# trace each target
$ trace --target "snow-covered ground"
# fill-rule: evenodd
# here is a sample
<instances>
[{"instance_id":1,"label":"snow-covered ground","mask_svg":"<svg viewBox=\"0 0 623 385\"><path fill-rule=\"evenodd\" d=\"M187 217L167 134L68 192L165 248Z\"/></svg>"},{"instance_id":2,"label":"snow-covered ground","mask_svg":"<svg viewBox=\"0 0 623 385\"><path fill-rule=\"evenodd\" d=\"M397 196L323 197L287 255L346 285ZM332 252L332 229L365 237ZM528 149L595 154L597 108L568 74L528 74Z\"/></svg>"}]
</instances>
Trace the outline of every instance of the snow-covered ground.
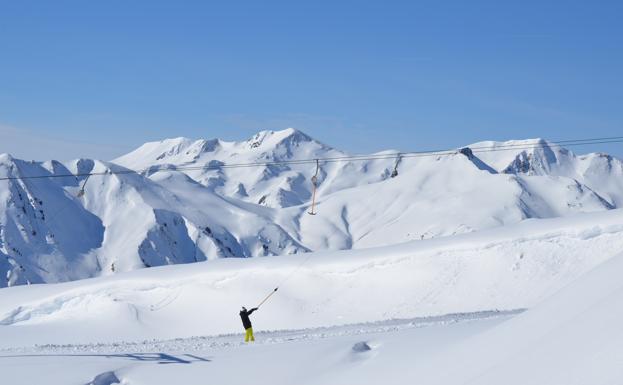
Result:
<instances>
[{"instance_id":1,"label":"snow-covered ground","mask_svg":"<svg viewBox=\"0 0 623 385\"><path fill-rule=\"evenodd\" d=\"M477 143L442 156L323 163L319 173L317 216L307 215L315 165L278 162L346 155L293 129L276 132L262 132L245 142L175 139L149 143L111 163L85 159L68 162L27 162L0 154L0 385L92 385L233 384L367 384L390 383L461 384L623 384L623 333L620 324L623 308L623 162L604 154L577 155L541 140ZM258 342L244 345L238 309L255 306L277 287L275 294L252 316ZM267 163L256 167L225 168L226 164ZM24 176L53 176L31 180ZM74 174L94 173L90 178Z\"/></svg>"},{"instance_id":2,"label":"snow-covered ground","mask_svg":"<svg viewBox=\"0 0 623 385\"><path fill-rule=\"evenodd\" d=\"M19 351L5 350L0 357L3 383L14 385L43 383L53 385L114 384L135 385L202 384L207 381L225 384L255 383L260 384L392 384L415 383L438 384L543 384L554 385L587 384L603 385L620 383L623 379L623 333L620 322L623 311L623 254L619 254L530 310L517 315L485 313L472 316L440 317L435 319L351 327L326 328L321 331L280 332L260 334L258 343L245 346L233 340L234 336L128 344L77 346L45 346Z\"/></svg>"},{"instance_id":3,"label":"snow-covered ground","mask_svg":"<svg viewBox=\"0 0 623 385\"><path fill-rule=\"evenodd\" d=\"M513 314L480 313L439 317L307 330L258 333L255 344L245 346L240 335L219 336L133 343L51 346L0 351L0 369L7 384L15 385L43 383L53 385L84 385L92 382L97 385L119 382L128 385L202 384L209 381L221 384L239 384L251 381L257 384L350 384L354 383L373 384L386 380L405 379L404 375L393 370L408 368L424 368L433 357L468 338L501 323Z\"/></svg>"},{"instance_id":4,"label":"snow-covered ground","mask_svg":"<svg viewBox=\"0 0 623 385\"><path fill-rule=\"evenodd\" d=\"M140 270L118 275L64 283L10 287L0 291L0 346L40 343L77 343L137 339L185 337L237 332L240 326L237 313L241 305L252 307L279 285L279 291L254 317L261 330L293 329L487 310L509 310L530 307L623 249L623 210L611 210L606 212L582 214L572 218L560 218L525 221L519 224L478 232L378 248L253 259L223 259L198 263Z\"/></svg>"},{"instance_id":5,"label":"snow-covered ground","mask_svg":"<svg viewBox=\"0 0 623 385\"><path fill-rule=\"evenodd\" d=\"M562 218L530 220L506 227L379 248L253 259L227 259L149 269L73 282L13 287L0 290L0 368L4 384L137 384L205 383L238 384L250 381L260 384L362 384L423 382L429 384L609 384L622 382L623 335L619 326L623 310L623 256L612 257L623 251L623 220L621 209ZM281 289L252 317L258 340L254 345L243 345L238 310L241 305L254 306L278 284Z\"/></svg>"}]
</instances>

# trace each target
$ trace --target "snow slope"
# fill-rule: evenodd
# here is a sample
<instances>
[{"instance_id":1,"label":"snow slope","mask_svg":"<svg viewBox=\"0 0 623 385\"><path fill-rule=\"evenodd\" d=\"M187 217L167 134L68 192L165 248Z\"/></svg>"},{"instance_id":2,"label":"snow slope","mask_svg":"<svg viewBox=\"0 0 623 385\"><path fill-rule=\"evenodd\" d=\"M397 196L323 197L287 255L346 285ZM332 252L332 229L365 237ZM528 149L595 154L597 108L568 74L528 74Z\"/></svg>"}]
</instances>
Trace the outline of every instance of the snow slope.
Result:
<instances>
[{"instance_id":1,"label":"snow slope","mask_svg":"<svg viewBox=\"0 0 623 385\"><path fill-rule=\"evenodd\" d=\"M92 276L96 268L97 263L92 251L102 245L104 229L101 219L83 207L68 191L77 188L78 180L71 178L48 179L4 180L0 181L0 275L0 287L27 283L54 282L72 280ZM8 155L0 155L0 178L17 177L23 175L39 175L66 174L70 173L65 166L57 162L34 163L15 159Z\"/></svg>"},{"instance_id":2,"label":"snow slope","mask_svg":"<svg viewBox=\"0 0 623 385\"><path fill-rule=\"evenodd\" d=\"M623 162L603 154L576 155L565 149L542 147L548 143L542 140L477 143L448 155L400 158L397 177L390 177L397 160L391 159L323 163L319 171L317 216L308 215L312 185L310 180L316 171L315 164L283 164L279 161L342 157L347 155L293 129L280 131L264 131L245 141L172 139L149 143L111 162L82 159L69 162L27 162L4 155L0 156L0 177L79 175L94 172L104 175L50 178L0 180L0 287L31 283L60 282L105 275L150 267L235 257L271 256L330 250L359 249L460 234L522 222L531 218L551 218L616 209L623 203ZM230 168L222 166L260 162L262 166Z\"/></svg>"},{"instance_id":3,"label":"snow slope","mask_svg":"<svg viewBox=\"0 0 623 385\"><path fill-rule=\"evenodd\" d=\"M81 159L64 165L56 162L46 163L24 162L5 155L0 161L0 174L4 177L104 173L90 177L72 177L29 179L13 179L0 181L0 205L0 270L6 279L0 280L0 287L31 283L58 282L116 273L145 267L194 262L215 258L304 252L308 250L272 221L271 216L258 209L245 209L217 195L180 173L160 172L154 181L112 163ZM85 186L83 196L77 193Z\"/></svg>"},{"instance_id":4,"label":"snow slope","mask_svg":"<svg viewBox=\"0 0 623 385\"><path fill-rule=\"evenodd\" d=\"M613 384L623 382L623 330L620 325L623 314L623 254L619 254L530 310L480 335L475 336L449 351L443 360L454 362L453 369L442 373L428 373L437 378L429 383L445 384L454 383L477 384L524 384L541 383L566 385L571 384ZM421 378L419 373L413 373L414 378Z\"/></svg>"},{"instance_id":5,"label":"snow slope","mask_svg":"<svg viewBox=\"0 0 623 385\"><path fill-rule=\"evenodd\" d=\"M289 332L259 333L256 345L240 346L241 335L194 338L187 340L151 341L135 344L41 346L28 349L10 349L0 355L0 368L5 382L12 385L39 383L70 385L90 384L163 385L172 383L201 384L209 379L220 384L237 384L252 381L258 384L395 384L414 383L439 384L541 384L556 385L587 384L604 385L621 383L623 379L623 335L619 321L623 313L623 253L611 258L601 254L607 250L593 250L588 254L605 262L563 285L562 289L536 302L536 306L520 314L483 314L479 316L443 317L428 321L410 320ZM592 227L592 236L599 237L597 227ZM552 229L550 220L540 230ZM4 291L17 291L30 288L19 287ZM470 296L463 291L457 291L456 295Z\"/></svg>"},{"instance_id":6,"label":"snow slope","mask_svg":"<svg viewBox=\"0 0 623 385\"><path fill-rule=\"evenodd\" d=\"M411 321L400 325L386 326L379 324L372 328L366 325L257 334L258 340L251 346L243 346L240 335L223 336L214 338L195 338L186 340L148 341L138 344L115 343L84 346L44 346L29 350L0 352L0 368L4 382L13 385L27 385L44 383L50 385L107 385L118 382L125 385L205 384L206 379L221 384L239 384L251 381L256 384L364 384L404 380L404 373L392 369L403 366L406 357L410 367L425 367L429 360L470 336L488 329L508 319L508 315L473 316L465 319L448 316L432 321Z\"/></svg>"},{"instance_id":7,"label":"snow slope","mask_svg":"<svg viewBox=\"0 0 623 385\"><path fill-rule=\"evenodd\" d=\"M525 221L519 224L495 229L380 248L255 259L223 259L188 265L169 266L62 284L19 286L0 290L0 347L50 343L60 344L184 337L238 332L240 327L237 313L241 305L254 306L277 285L280 290L254 317L258 330L293 329L489 310L509 310L530 307L623 249L623 228L621 210L600 213L583 214L575 217Z\"/></svg>"}]
</instances>

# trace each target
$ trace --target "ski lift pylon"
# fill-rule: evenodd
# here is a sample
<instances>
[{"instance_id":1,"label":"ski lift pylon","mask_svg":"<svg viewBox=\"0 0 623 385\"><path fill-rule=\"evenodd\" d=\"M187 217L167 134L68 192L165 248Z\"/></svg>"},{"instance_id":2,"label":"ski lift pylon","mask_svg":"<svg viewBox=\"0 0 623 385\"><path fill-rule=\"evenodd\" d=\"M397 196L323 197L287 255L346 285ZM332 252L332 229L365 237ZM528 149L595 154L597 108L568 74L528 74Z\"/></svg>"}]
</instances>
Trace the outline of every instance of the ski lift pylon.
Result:
<instances>
[{"instance_id":1,"label":"ski lift pylon","mask_svg":"<svg viewBox=\"0 0 623 385\"><path fill-rule=\"evenodd\" d=\"M392 178L396 178L394 177L398 176L398 166L402 158L400 153L398 153L397 156L395 163L394 168L390 176Z\"/></svg>"},{"instance_id":2,"label":"ski lift pylon","mask_svg":"<svg viewBox=\"0 0 623 385\"><path fill-rule=\"evenodd\" d=\"M318 182L319 166L319 161L320 160L316 159L316 171L314 176L312 176L311 181L313 186L312 197L312 201L311 210L307 213L311 215L316 215L316 212L314 211L315 207L315 199Z\"/></svg>"},{"instance_id":3,"label":"ski lift pylon","mask_svg":"<svg viewBox=\"0 0 623 385\"><path fill-rule=\"evenodd\" d=\"M85 187L88 180L90 176L90 173L85 179L78 193L77 194L77 198L82 198L85 194Z\"/></svg>"}]
</instances>

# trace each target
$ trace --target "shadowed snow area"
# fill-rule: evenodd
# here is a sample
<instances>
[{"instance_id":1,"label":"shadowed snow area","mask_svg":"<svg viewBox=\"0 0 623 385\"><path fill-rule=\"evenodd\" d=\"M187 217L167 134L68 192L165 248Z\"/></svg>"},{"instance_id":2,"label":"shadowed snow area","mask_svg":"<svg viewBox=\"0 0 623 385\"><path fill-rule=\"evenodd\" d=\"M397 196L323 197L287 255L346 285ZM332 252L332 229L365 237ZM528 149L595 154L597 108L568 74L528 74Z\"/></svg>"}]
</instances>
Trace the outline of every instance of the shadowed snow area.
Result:
<instances>
[{"instance_id":1,"label":"shadowed snow area","mask_svg":"<svg viewBox=\"0 0 623 385\"><path fill-rule=\"evenodd\" d=\"M85 385L107 385L120 384L121 381L119 380L114 372L106 372L96 376L93 380L87 384Z\"/></svg>"},{"instance_id":2,"label":"shadowed snow area","mask_svg":"<svg viewBox=\"0 0 623 385\"><path fill-rule=\"evenodd\" d=\"M354 352L359 353L366 352L372 350L372 349L368 344L367 342L363 341L361 342L357 342L352 348Z\"/></svg>"}]
</instances>

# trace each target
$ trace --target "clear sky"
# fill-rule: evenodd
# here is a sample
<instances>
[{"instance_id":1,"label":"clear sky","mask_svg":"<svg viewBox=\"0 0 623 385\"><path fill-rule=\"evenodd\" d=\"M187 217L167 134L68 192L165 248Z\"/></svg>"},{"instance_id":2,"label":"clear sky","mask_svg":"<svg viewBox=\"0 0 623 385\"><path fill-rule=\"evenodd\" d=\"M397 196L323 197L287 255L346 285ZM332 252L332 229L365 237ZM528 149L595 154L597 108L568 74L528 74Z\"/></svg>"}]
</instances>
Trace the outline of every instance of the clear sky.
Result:
<instances>
[{"instance_id":1,"label":"clear sky","mask_svg":"<svg viewBox=\"0 0 623 385\"><path fill-rule=\"evenodd\" d=\"M67 159L80 156L110 159L147 141L169 137L243 139L260 130L296 127L330 145L356 154L388 149L407 151L448 148L488 139L500 140L542 137L553 140L623 135L623 1L320 1L157 1L108 0L104 1L0 1L0 151L29 159ZM573 150L601 150L623 156L623 144Z\"/></svg>"}]
</instances>

